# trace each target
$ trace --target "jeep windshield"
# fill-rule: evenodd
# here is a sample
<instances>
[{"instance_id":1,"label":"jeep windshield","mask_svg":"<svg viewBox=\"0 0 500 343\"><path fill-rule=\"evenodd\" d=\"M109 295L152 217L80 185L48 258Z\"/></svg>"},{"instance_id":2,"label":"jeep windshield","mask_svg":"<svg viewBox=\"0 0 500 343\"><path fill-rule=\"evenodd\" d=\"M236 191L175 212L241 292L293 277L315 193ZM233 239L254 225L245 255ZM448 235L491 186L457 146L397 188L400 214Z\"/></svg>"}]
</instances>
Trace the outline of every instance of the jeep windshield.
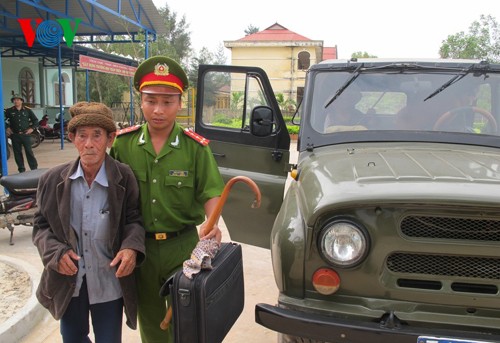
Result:
<instances>
[{"instance_id":1,"label":"jeep windshield","mask_svg":"<svg viewBox=\"0 0 500 343\"><path fill-rule=\"evenodd\" d=\"M438 63L427 62L395 63L347 62L323 62L310 69L306 86L314 88L311 99L305 101L300 111L308 111L310 115L302 117L301 130L305 130L302 147L315 147L332 144L361 141L425 141L473 144L499 147L498 133L500 88L500 70L491 67L486 63L467 61L448 63L442 61Z\"/></svg>"}]
</instances>

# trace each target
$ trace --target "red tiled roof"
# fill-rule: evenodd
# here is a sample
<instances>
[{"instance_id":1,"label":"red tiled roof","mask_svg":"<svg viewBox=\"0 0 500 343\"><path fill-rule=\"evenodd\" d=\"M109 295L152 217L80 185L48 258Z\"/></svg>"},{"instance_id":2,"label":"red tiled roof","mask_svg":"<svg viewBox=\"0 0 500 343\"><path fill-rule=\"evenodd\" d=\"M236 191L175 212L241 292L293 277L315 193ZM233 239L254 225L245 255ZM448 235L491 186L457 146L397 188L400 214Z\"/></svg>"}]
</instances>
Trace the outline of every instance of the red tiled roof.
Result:
<instances>
[{"instance_id":1,"label":"red tiled roof","mask_svg":"<svg viewBox=\"0 0 500 343\"><path fill-rule=\"evenodd\" d=\"M322 60L335 59L337 59L337 48L335 47L323 47L323 53Z\"/></svg>"},{"instance_id":2,"label":"red tiled roof","mask_svg":"<svg viewBox=\"0 0 500 343\"><path fill-rule=\"evenodd\" d=\"M281 25L276 23L262 31L252 34L245 36L237 41L310 41L311 39L298 34L287 29Z\"/></svg>"}]
</instances>

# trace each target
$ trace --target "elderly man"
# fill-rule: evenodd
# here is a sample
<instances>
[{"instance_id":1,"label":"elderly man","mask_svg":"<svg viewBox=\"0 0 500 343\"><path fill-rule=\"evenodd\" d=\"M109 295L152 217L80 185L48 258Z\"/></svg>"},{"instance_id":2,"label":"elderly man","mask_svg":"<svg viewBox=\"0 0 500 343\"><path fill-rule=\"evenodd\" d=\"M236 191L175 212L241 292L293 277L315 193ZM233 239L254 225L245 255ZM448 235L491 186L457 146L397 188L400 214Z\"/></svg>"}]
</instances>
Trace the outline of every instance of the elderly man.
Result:
<instances>
[{"instance_id":1,"label":"elderly man","mask_svg":"<svg viewBox=\"0 0 500 343\"><path fill-rule=\"evenodd\" d=\"M37 292L37 297L41 304L49 310L55 319L61 319L60 330L64 342L89 342L89 311L91 316L96 342L116 343L121 342L123 309L124 307L129 328L136 329L137 305L134 270L145 258L145 236L139 209L139 190L132 170L128 166L109 157L105 150L113 144L116 132L111 110L103 104L82 102L70 107L72 118L68 126L69 136L79 152L79 159L53 168L41 177L38 190L38 210L35 216L33 239L45 266Z\"/></svg>"}]
</instances>

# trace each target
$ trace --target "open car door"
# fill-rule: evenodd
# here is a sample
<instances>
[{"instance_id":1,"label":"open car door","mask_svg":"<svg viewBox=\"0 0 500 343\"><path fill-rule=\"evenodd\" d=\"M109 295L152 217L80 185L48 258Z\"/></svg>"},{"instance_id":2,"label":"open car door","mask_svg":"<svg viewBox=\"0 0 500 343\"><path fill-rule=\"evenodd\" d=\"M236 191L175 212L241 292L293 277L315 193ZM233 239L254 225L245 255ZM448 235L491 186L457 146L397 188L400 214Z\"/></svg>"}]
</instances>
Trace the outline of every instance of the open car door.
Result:
<instances>
[{"instance_id":1,"label":"open car door","mask_svg":"<svg viewBox=\"0 0 500 343\"><path fill-rule=\"evenodd\" d=\"M255 195L248 186L242 183L236 183L231 190L223 210L222 216L227 226L232 240L266 248L270 247L270 233L283 199L285 183L288 172L290 138L280 110L267 76L261 68L215 65L199 65L195 129L197 133L210 140L210 146L225 182L235 176L243 175L252 179L259 186L262 196L261 205L259 209L250 208Z\"/></svg>"}]
</instances>

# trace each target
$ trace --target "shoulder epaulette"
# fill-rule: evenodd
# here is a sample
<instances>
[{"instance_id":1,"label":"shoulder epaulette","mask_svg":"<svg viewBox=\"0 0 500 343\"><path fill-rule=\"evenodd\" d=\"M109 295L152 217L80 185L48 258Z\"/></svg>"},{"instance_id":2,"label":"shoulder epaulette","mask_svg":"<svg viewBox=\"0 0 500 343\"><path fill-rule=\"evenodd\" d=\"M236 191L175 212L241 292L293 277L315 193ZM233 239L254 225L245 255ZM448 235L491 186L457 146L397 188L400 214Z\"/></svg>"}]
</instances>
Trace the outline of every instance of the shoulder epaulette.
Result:
<instances>
[{"instance_id":1,"label":"shoulder epaulette","mask_svg":"<svg viewBox=\"0 0 500 343\"><path fill-rule=\"evenodd\" d=\"M191 129L187 128L186 128L182 130L186 135L197 142L203 146L207 146L208 145L210 141L207 139L198 134Z\"/></svg>"},{"instance_id":2,"label":"shoulder epaulette","mask_svg":"<svg viewBox=\"0 0 500 343\"><path fill-rule=\"evenodd\" d=\"M31 107L23 105L23 107L25 107L27 109L31 109Z\"/></svg>"},{"instance_id":3,"label":"shoulder epaulette","mask_svg":"<svg viewBox=\"0 0 500 343\"><path fill-rule=\"evenodd\" d=\"M118 130L117 132L117 136L118 136L132 132L134 132L140 129L142 125L138 124L122 129Z\"/></svg>"}]
</instances>

